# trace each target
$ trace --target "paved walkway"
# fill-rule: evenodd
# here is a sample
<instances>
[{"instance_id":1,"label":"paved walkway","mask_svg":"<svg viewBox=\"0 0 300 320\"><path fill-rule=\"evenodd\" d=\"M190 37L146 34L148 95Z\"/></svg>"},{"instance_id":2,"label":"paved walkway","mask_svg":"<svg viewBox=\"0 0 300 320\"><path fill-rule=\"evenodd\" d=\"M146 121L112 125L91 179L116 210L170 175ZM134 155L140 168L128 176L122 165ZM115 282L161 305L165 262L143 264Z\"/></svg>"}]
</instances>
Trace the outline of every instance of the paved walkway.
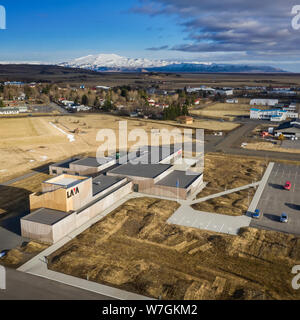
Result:
<instances>
[{"instance_id":1,"label":"paved walkway","mask_svg":"<svg viewBox=\"0 0 300 320\"><path fill-rule=\"evenodd\" d=\"M259 186L260 184L260 182L255 182L257 183L254 183L242 186L237 188L231 189L218 193L214 194L204 197L200 198L190 202L190 204L194 204L207 201L208 200L215 198L224 196L225 195L233 193L250 188Z\"/></svg>"},{"instance_id":2,"label":"paved walkway","mask_svg":"<svg viewBox=\"0 0 300 320\"><path fill-rule=\"evenodd\" d=\"M266 170L259 186L256 192L248 209L247 215L251 215L251 213L253 213L257 207L259 201L261 197L266 185L270 175L272 171L274 166L274 162L270 162Z\"/></svg>"},{"instance_id":3,"label":"paved walkway","mask_svg":"<svg viewBox=\"0 0 300 320\"><path fill-rule=\"evenodd\" d=\"M250 226L251 218L244 216L239 216L237 217L219 214L213 213L204 212L196 210L187 205L182 205L167 221L167 223L173 224L205 230L236 235L237 235L240 228Z\"/></svg>"},{"instance_id":4,"label":"paved walkway","mask_svg":"<svg viewBox=\"0 0 300 320\"><path fill-rule=\"evenodd\" d=\"M168 223L190 227L217 232L237 235L240 228L249 226L252 220L251 213L255 210L275 163L270 163L267 168L261 181L259 182L232 189L216 194L198 199L194 201L185 201L181 206L167 221ZM189 205L201 202L235 192L259 185L246 214L242 216L231 216L195 210Z\"/></svg>"}]
</instances>

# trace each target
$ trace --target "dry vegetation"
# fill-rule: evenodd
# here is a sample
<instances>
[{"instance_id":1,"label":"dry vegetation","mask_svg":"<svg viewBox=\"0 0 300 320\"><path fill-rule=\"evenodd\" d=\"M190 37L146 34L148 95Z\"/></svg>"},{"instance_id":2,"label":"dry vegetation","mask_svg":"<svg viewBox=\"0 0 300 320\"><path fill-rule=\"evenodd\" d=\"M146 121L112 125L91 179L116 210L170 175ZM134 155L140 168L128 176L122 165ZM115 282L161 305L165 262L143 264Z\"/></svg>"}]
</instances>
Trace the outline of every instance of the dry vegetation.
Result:
<instances>
[{"instance_id":1,"label":"dry vegetation","mask_svg":"<svg viewBox=\"0 0 300 320\"><path fill-rule=\"evenodd\" d=\"M238 116L249 116L250 112L250 108L249 104L239 104L241 103L236 104L220 103L217 103L207 106L202 109L198 110L194 109L189 112L193 115L194 114L200 116L214 118L220 118L232 121L233 120Z\"/></svg>"},{"instance_id":2,"label":"dry vegetation","mask_svg":"<svg viewBox=\"0 0 300 320\"><path fill-rule=\"evenodd\" d=\"M236 156L232 156L217 154L206 154L205 159L204 180L208 183L206 187L202 192L198 194L198 198L242 186L256 182L260 180L267 165L265 161L254 159L256 158L244 158Z\"/></svg>"},{"instance_id":3,"label":"dry vegetation","mask_svg":"<svg viewBox=\"0 0 300 320\"><path fill-rule=\"evenodd\" d=\"M5 257L1 258L0 259L0 264L10 268L17 268L19 267L47 248L48 248L49 245L39 242L35 241L31 241L22 246L18 247L9 251Z\"/></svg>"},{"instance_id":4,"label":"dry vegetation","mask_svg":"<svg viewBox=\"0 0 300 320\"><path fill-rule=\"evenodd\" d=\"M96 141L97 132L101 129L107 128L115 130L118 139L118 134L119 121L124 121L124 118L107 115L95 114L93 115L72 115L58 118L51 117L4 119L0 119L0 151L1 155L0 164L0 181L4 181L17 176L34 168L56 161L80 154L90 154L95 155L97 148L104 142ZM176 122L168 122L151 121L135 119L126 119L128 122L128 131L132 129L144 129L150 135L151 129L158 129L165 128L170 130L174 129L174 125L177 126ZM231 130L237 125L233 124L226 124L215 121L196 121L192 127L197 128L204 128L212 130ZM66 135L65 135L49 124L49 122L53 122L64 131L75 136L75 142L70 143Z\"/></svg>"},{"instance_id":5,"label":"dry vegetation","mask_svg":"<svg viewBox=\"0 0 300 320\"><path fill-rule=\"evenodd\" d=\"M166 224L166 220L176 209L178 204L169 201L146 198L142 198L129 201L71 241L49 257L49 268L53 270L93 281L155 298L160 296L164 299L300 299L300 292L292 289L291 282L292 278L291 267L300 262L300 239L292 235L253 229L243 229L239 236L222 235L195 229Z\"/></svg>"},{"instance_id":6,"label":"dry vegetation","mask_svg":"<svg viewBox=\"0 0 300 320\"><path fill-rule=\"evenodd\" d=\"M252 188L248 188L250 189L240 191L238 192L229 194L224 196L211 199L207 201L198 203L191 206L196 210L215 213L228 215L233 216L239 216L244 215L247 211L249 207L251 201L256 191Z\"/></svg>"},{"instance_id":7,"label":"dry vegetation","mask_svg":"<svg viewBox=\"0 0 300 320\"><path fill-rule=\"evenodd\" d=\"M244 147L247 149L256 150L261 150L278 152L291 153L300 153L300 149L284 148L277 144L275 144L271 142L254 142L252 143L246 143L248 144Z\"/></svg>"}]
</instances>

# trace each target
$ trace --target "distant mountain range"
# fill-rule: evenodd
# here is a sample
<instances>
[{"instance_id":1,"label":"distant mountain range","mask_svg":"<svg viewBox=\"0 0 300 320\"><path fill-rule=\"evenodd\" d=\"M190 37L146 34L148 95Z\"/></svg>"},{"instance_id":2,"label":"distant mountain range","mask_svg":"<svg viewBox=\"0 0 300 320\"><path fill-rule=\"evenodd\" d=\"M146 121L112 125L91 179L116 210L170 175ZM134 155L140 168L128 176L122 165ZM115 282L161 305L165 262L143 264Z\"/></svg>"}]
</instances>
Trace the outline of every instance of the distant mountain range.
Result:
<instances>
[{"instance_id":1,"label":"distant mountain range","mask_svg":"<svg viewBox=\"0 0 300 320\"><path fill-rule=\"evenodd\" d=\"M108 72L171 72L204 73L280 73L287 71L269 66L242 65L238 64L217 64L213 63L191 62L167 61L163 60L135 59L124 57L114 54L100 54L98 55L90 55L72 60L71 61L58 64L59 66L86 69L95 71Z\"/></svg>"}]
</instances>

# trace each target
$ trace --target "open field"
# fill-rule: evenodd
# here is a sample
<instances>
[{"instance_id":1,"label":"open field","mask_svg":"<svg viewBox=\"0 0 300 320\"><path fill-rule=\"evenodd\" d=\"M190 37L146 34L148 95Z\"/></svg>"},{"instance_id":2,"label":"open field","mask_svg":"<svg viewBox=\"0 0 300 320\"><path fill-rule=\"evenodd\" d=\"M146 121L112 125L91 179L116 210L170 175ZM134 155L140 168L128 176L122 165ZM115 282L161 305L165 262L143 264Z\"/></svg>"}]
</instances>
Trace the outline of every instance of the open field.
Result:
<instances>
[{"instance_id":1,"label":"open field","mask_svg":"<svg viewBox=\"0 0 300 320\"><path fill-rule=\"evenodd\" d=\"M169 122L122 118L115 116L99 114L88 114L84 115L73 115L61 117L37 117L5 119L0 119L0 151L1 155L0 162L0 181L4 181L17 176L34 168L75 155L84 154L95 155L98 147L104 142L96 141L97 132L101 129L111 129L115 131L117 138L117 143L119 139L119 121L127 121L128 127L128 131L134 129L145 129L150 138L151 129L160 129L165 128L171 130L177 127L184 129L187 126L180 126L175 122ZM197 128L224 130L232 130L236 125L231 123L226 124L215 121L206 121L197 121L190 127ZM68 134L73 134L76 142L69 142L67 136L51 125L51 122ZM128 147L132 146L135 142L129 142ZM74 133L74 129L79 129L79 133Z\"/></svg>"},{"instance_id":2,"label":"open field","mask_svg":"<svg viewBox=\"0 0 300 320\"><path fill-rule=\"evenodd\" d=\"M251 86L266 86L270 85L277 86L291 86L300 84L300 74L287 74L283 73L277 74L256 74L208 73L137 73L95 72L87 70L43 65L0 65L0 81L27 81L61 83L66 82L74 84L83 84L113 86L124 85L141 86L143 87L152 85L156 82L163 89L181 89L187 86L196 87L200 85L217 86L241 87L246 85Z\"/></svg>"},{"instance_id":3,"label":"open field","mask_svg":"<svg viewBox=\"0 0 300 320\"><path fill-rule=\"evenodd\" d=\"M253 143L247 143L247 145L245 147L246 149L268 151L280 152L287 153L300 153L300 147L299 149L293 148L284 148L279 145L275 144L274 144L271 142L255 142Z\"/></svg>"},{"instance_id":4,"label":"open field","mask_svg":"<svg viewBox=\"0 0 300 320\"><path fill-rule=\"evenodd\" d=\"M230 120L234 120L235 117L240 116L249 116L250 114L250 108L249 104L243 104L237 103L239 104L220 103L216 103L211 105L210 105L198 110L196 109L190 111L191 114L205 117L216 118L220 118Z\"/></svg>"},{"instance_id":5,"label":"open field","mask_svg":"<svg viewBox=\"0 0 300 320\"><path fill-rule=\"evenodd\" d=\"M248 190L244 190L233 193L220 197L214 198L204 202L201 202L191 206L196 210L221 214L233 216L239 216L244 215L247 211L253 197L255 193L255 189L249 188Z\"/></svg>"},{"instance_id":6,"label":"open field","mask_svg":"<svg viewBox=\"0 0 300 320\"><path fill-rule=\"evenodd\" d=\"M205 157L204 181L208 183L205 189L198 194L197 198L205 197L205 196L246 185L260 180L267 165L265 161L252 158L245 158L237 156L217 154L207 154Z\"/></svg>"},{"instance_id":7,"label":"open field","mask_svg":"<svg viewBox=\"0 0 300 320\"><path fill-rule=\"evenodd\" d=\"M300 299L300 292L293 289L291 285L292 278L291 269L300 260L300 238L290 235L248 228L241 231L239 236L221 235L195 229L166 224L166 221L178 206L175 202L146 198L140 198L129 201L48 257L49 269L93 281L155 298L170 299Z\"/></svg>"}]
</instances>

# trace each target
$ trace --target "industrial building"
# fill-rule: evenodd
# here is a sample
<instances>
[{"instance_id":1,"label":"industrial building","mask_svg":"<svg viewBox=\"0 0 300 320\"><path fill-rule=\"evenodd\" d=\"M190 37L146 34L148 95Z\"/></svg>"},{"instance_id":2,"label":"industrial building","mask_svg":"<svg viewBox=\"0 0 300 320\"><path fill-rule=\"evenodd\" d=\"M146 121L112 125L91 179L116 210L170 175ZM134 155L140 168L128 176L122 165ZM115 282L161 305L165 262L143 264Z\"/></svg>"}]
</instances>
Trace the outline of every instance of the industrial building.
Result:
<instances>
[{"instance_id":1,"label":"industrial building","mask_svg":"<svg viewBox=\"0 0 300 320\"><path fill-rule=\"evenodd\" d=\"M278 122L286 120L288 118L294 119L298 119L299 115L297 112L287 109L277 109L263 110L255 108L251 108L250 111L250 119L257 119L274 121L278 121Z\"/></svg>"},{"instance_id":2,"label":"industrial building","mask_svg":"<svg viewBox=\"0 0 300 320\"><path fill-rule=\"evenodd\" d=\"M278 99L253 99L250 101L250 105L263 106L269 106L273 107L279 103Z\"/></svg>"},{"instance_id":3,"label":"industrial building","mask_svg":"<svg viewBox=\"0 0 300 320\"><path fill-rule=\"evenodd\" d=\"M71 158L50 166L49 171L54 177L43 182L41 192L30 194L30 214L21 219L21 228L22 236L50 243L56 242L130 193L134 192L177 199L186 199L197 192L203 183L203 173L190 172L175 170L173 163L182 157L182 148L174 145L170 147L143 147L133 152L111 157L97 159L92 157L82 158Z\"/></svg>"},{"instance_id":4,"label":"industrial building","mask_svg":"<svg viewBox=\"0 0 300 320\"><path fill-rule=\"evenodd\" d=\"M286 122L282 124L274 130L275 134L277 137L281 135L285 136L287 138L300 138L300 122L294 121L290 122Z\"/></svg>"}]
</instances>

